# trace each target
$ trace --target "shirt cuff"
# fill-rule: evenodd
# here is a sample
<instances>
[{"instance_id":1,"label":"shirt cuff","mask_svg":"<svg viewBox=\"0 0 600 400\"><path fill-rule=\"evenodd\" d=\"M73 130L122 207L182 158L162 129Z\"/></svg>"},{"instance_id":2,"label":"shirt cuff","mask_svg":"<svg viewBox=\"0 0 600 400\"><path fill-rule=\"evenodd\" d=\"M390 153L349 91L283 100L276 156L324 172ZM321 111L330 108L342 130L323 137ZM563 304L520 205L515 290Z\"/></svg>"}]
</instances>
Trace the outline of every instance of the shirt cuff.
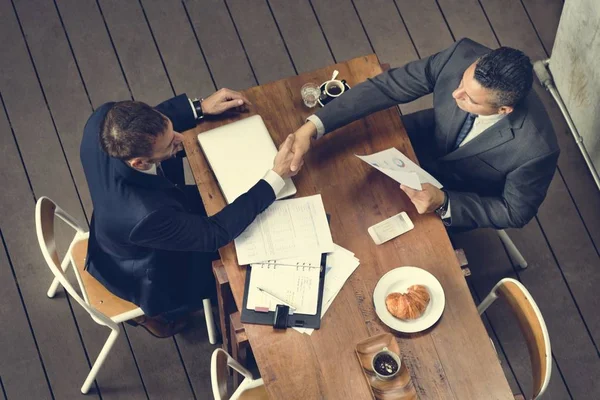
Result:
<instances>
[{"instance_id":1,"label":"shirt cuff","mask_svg":"<svg viewBox=\"0 0 600 400\"><path fill-rule=\"evenodd\" d=\"M196 122L198 118L197 113L193 104L192 100L188 98L189 103L192 109L195 121L196 119Z\"/></svg>"},{"instance_id":2,"label":"shirt cuff","mask_svg":"<svg viewBox=\"0 0 600 400\"><path fill-rule=\"evenodd\" d=\"M307 121L311 122L316 126L317 130L317 134L316 139L320 139L325 133L325 128L320 118L314 114L307 117Z\"/></svg>"},{"instance_id":3,"label":"shirt cuff","mask_svg":"<svg viewBox=\"0 0 600 400\"><path fill-rule=\"evenodd\" d=\"M441 216L442 222L443 220L444 225L449 226L451 225L451 203L449 198L448 200L447 209L445 213Z\"/></svg>"},{"instance_id":4,"label":"shirt cuff","mask_svg":"<svg viewBox=\"0 0 600 400\"><path fill-rule=\"evenodd\" d=\"M277 174L277 173L272 170L268 170L264 176L263 179L272 187L276 197L283 188L284 188L285 184L285 183L284 179Z\"/></svg>"}]
</instances>

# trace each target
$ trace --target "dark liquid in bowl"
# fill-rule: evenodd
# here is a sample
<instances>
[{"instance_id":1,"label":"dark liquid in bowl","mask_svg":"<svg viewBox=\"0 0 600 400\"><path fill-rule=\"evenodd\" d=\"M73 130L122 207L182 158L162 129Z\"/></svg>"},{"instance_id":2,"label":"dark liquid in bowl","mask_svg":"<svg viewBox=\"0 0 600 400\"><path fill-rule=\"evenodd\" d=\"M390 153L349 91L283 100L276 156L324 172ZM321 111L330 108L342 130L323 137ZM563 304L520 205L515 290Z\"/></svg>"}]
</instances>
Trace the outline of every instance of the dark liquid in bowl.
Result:
<instances>
[{"instance_id":1,"label":"dark liquid in bowl","mask_svg":"<svg viewBox=\"0 0 600 400\"><path fill-rule=\"evenodd\" d=\"M389 376L395 374L398 370L398 363L393 357L388 354L382 354L378 355L374 361L374 367L376 372L384 376Z\"/></svg>"},{"instance_id":2,"label":"dark liquid in bowl","mask_svg":"<svg viewBox=\"0 0 600 400\"><path fill-rule=\"evenodd\" d=\"M336 86L330 86L329 88L328 86L327 92L332 95L338 95L342 93L342 91L340 87Z\"/></svg>"}]
</instances>

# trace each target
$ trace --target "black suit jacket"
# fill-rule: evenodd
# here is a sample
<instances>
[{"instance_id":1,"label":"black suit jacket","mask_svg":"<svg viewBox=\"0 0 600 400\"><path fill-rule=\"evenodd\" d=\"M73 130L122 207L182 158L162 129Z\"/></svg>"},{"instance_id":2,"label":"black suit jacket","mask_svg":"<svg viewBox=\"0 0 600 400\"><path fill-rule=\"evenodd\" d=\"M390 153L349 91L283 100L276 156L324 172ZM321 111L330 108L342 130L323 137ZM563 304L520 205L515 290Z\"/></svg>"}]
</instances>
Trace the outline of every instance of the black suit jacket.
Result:
<instances>
[{"instance_id":1,"label":"black suit jacket","mask_svg":"<svg viewBox=\"0 0 600 400\"><path fill-rule=\"evenodd\" d=\"M360 84L316 113L328 132L371 113L401 103L406 103L430 93L434 95L433 123L434 127L433 140L428 146L429 158L420 160L423 167L435 176L448 190L451 207L451 226L459 228L491 227L496 228L521 227L534 217L545 196L555 171L559 152L556 136L544 107L533 90L509 115L457 150L452 150L467 113L458 108L451 94L459 85L465 70L489 49L469 39L462 39L449 48L431 56L385 72Z\"/></svg>"},{"instance_id":2,"label":"black suit jacket","mask_svg":"<svg viewBox=\"0 0 600 400\"><path fill-rule=\"evenodd\" d=\"M182 189L162 176L150 175L133 169L124 162L108 156L102 149L98 140L102 124L108 111L114 103L107 103L98 108L89 119L85 126L80 155L94 207L90 230L87 263L87 270L114 294L140 306L146 315L150 316L181 307L186 300L182 290L190 268L210 268L210 265L192 265L192 252L214 252L234 239L265 209L276 199L273 189L266 181L261 180L246 193L211 218L193 214ZM156 109L171 119L175 130L180 132L193 128L196 123L186 95L181 95L157 105Z\"/></svg>"}]
</instances>

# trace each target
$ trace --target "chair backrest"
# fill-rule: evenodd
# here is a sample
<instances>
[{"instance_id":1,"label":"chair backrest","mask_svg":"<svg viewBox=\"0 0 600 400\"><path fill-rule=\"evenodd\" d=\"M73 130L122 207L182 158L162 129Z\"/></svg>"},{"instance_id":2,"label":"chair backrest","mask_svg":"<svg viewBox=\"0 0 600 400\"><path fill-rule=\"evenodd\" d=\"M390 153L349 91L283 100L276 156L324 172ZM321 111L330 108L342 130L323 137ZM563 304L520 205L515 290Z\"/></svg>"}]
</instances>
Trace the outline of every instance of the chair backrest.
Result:
<instances>
[{"instance_id":1,"label":"chair backrest","mask_svg":"<svg viewBox=\"0 0 600 400\"><path fill-rule=\"evenodd\" d=\"M70 255L72 247L79 241L87 238L87 233L84 227L75 219L59 207L50 199L44 196L37 200L35 212L36 232L41 251L48 266L55 277L72 298L76 300L97 322L111 326L115 324L107 317L88 304L73 287L65 274L65 269L71 261ZM65 222L75 230L74 237L62 262L59 259L56 247L54 227L55 216L57 216ZM82 280L76 267L72 269L79 283L81 291L85 294L85 289L82 284Z\"/></svg>"},{"instance_id":2,"label":"chair backrest","mask_svg":"<svg viewBox=\"0 0 600 400\"><path fill-rule=\"evenodd\" d=\"M517 280L510 278L504 278L493 288L492 294L505 300L515 315L518 321L520 329L524 336L528 349L532 367L533 385L533 399L540 397L546 389L550 379L552 366L551 347L548 331L542 315L537 305L528 290Z\"/></svg>"},{"instance_id":3,"label":"chair backrest","mask_svg":"<svg viewBox=\"0 0 600 400\"><path fill-rule=\"evenodd\" d=\"M217 349L212 353L211 362L211 379L213 394L215 400L220 400L235 399L242 394L244 390L249 389L257 385L252 384L255 383L262 385L262 379L254 381L251 373L234 359L223 349ZM244 380L233 394L229 394L227 389L228 373L228 368L231 368L238 372L246 378Z\"/></svg>"}]
</instances>

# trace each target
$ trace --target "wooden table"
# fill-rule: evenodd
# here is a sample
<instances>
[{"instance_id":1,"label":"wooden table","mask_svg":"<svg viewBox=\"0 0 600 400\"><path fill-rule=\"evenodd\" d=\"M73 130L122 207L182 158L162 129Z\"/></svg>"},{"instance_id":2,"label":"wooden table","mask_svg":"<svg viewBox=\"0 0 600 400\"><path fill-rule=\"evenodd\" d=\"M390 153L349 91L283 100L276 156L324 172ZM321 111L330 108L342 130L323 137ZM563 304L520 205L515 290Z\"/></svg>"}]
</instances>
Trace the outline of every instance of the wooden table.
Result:
<instances>
[{"instance_id":1,"label":"wooden table","mask_svg":"<svg viewBox=\"0 0 600 400\"><path fill-rule=\"evenodd\" d=\"M292 330L274 331L272 327L247 324L245 328L266 387L272 399L369 399L371 394L354 352L356 343L370 336L391 330L380 322L374 311L372 293L379 278L393 268L409 265L427 269L439 279L447 297L445 310L440 322L421 334L396 334L404 361L408 367L420 399L513 399L512 394L474 303L443 225L435 215L419 215L395 182L358 159L354 154L366 155L394 146L415 161L415 155L400 119L398 110L394 107L359 120L319 140L307 155L304 168L294 179L299 196L321 193L326 211L331 215L331 229L334 242L356 253L361 264L338 295L322 321L321 329L308 336ZM352 86L380 73L381 68L375 55L369 55L318 70L249 89L244 92L253 104L249 114L202 122L195 130L185 132L185 149L208 214L213 215L227 204L197 142L197 133L255 114L261 114L277 146L291 132L298 128L313 111L304 107L300 94L301 85L308 82L322 82L330 78L334 69ZM367 232L367 227L405 210L416 225L414 230L380 246L374 245ZM220 249L237 306L241 310L244 291L245 268L238 266L234 244L230 244Z\"/></svg>"}]
</instances>

